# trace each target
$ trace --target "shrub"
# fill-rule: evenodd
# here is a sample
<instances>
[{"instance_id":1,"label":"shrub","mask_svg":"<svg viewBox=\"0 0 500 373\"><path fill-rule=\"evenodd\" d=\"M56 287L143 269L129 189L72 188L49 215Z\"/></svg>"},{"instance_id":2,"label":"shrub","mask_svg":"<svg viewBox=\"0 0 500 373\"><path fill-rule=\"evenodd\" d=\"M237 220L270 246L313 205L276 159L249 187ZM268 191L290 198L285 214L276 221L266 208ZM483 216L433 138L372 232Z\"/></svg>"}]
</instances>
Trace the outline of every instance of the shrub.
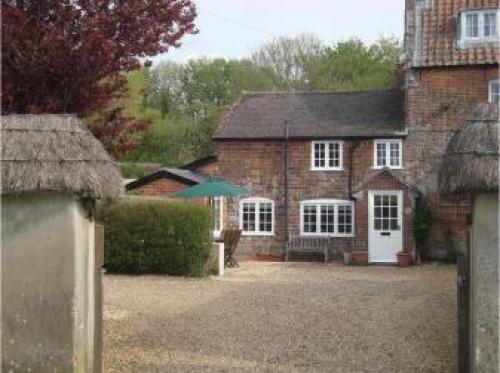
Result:
<instances>
[{"instance_id":1,"label":"shrub","mask_svg":"<svg viewBox=\"0 0 500 373\"><path fill-rule=\"evenodd\" d=\"M163 201L142 200L140 201L122 201L114 204L100 205L97 211L97 220L105 226L105 252L104 265L110 273L143 274L149 273L194 276L203 276L207 274L212 244L210 233L211 226L210 211L209 207L185 203L171 203Z\"/></svg>"}]
</instances>

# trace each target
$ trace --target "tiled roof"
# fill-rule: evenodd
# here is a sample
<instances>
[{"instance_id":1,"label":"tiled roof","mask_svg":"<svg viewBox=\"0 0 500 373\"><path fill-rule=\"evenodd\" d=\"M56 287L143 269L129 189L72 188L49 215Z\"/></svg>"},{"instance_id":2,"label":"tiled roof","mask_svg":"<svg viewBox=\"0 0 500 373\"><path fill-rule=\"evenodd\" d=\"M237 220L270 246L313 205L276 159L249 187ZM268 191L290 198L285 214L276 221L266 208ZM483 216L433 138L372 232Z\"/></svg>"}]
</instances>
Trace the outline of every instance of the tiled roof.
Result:
<instances>
[{"instance_id":1,"label":"tiled roof","mask_svg":"<svg viewBox=\"0 0 500 373\"><path fill-rule=\"evenodd\" d=\"M407 54L407 67L452 66L482 64L495 64L499 62L500 52L500 41L478 44L459 46L460 13L465 10L496 8L500 8L500 0L407 0L406 17L405 47Z\"/></svg>"},{"instance_id":2,"label":"tiled roof","mask_svg":"<svg viewBox=\"0 0 500 373\"><path fill-rule=\"evenodd\" d=\"M214 135L214 140L243 139L280 139L285 137L285 122L289 123L289 138L336 138L396 136L404 133L404 93L400 90L380 90L374 91L339 93L258 93L245 95L229 110L224 115L219 126Z\"/></svg>"}]
</instances>

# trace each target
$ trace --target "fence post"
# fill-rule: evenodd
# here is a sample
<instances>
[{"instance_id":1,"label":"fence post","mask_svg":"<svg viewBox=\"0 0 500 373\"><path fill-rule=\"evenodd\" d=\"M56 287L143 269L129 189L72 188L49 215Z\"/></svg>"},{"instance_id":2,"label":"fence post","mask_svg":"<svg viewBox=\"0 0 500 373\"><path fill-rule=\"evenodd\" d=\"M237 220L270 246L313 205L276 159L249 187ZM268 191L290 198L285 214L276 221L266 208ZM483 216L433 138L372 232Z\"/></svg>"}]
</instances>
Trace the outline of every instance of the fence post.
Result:
<instances>
[{"instance_id":1,"label":"fence post","mask_svg":"<svg viewBox=\"0 0 500 373\"><path fill-rule=\"evenodd\" d=\"M95 289L95 309L94 313L95 317L94 326L95 326L94 333L94 373L102 373L102 315L103 297L102 274L102 267L104 263L104 225L95 224L95 279L94 283Z\"/></svg>"}]
</instances>

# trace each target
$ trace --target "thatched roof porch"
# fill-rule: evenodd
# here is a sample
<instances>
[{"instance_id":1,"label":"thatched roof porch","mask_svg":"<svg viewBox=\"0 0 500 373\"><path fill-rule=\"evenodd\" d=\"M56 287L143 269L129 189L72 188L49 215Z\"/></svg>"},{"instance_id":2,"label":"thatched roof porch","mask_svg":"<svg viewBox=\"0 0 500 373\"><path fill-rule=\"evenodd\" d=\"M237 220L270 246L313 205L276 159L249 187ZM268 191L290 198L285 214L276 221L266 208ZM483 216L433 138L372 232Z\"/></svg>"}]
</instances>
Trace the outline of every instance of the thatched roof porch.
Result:
<instances>
[{"instance_id":1,"label":"thatched roof porch","mask_svg":"<svg viewBox=\"0 0 500 373\"><path fill-rule=\"evenodd\" d=\"M1 194L17 194L41 191L63 191L85 197L98 198L115 198L119 196L121 187L121 176L114 164L112 159L101 144L77 117L69 115L42 114L44 115L10 115L1 117L1 182L0 188Z\"/></svg>"},{"instance_id":2,"label":"thatched roof porch","mask_svg":"<svg viewBox=\"0 0 500 373\"><path fill-rule=\"evenodd\" d=\"M451 140L444 158L439 178L440 192L445 193L474 193L479 192L498 193L499 182L498 178L499 156L499 128L500 124L498 106L491 104L481 104L474 109L461 130L457 132Z\"/></svg>"}]
</instances>

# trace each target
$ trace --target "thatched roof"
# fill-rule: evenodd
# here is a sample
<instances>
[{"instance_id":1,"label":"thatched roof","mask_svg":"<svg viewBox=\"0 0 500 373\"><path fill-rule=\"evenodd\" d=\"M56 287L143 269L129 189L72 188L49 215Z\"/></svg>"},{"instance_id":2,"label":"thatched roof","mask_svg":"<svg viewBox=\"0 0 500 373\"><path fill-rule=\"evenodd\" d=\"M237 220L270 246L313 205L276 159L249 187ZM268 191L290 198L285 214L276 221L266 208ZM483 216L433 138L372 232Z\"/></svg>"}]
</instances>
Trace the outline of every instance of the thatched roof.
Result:
<instances>
[{"instance_id":1,"label":"thatched roof","mask_svg":"<svg viewBox=\"0 0 500 373\"><path fill-rule=\"evenodd\" d=\"M498 193L499 181L498 183L499 151L498 135L499 127L499 115L498 106L491 104L480 104L472 113L461 130L457 132L451 140L444 158L440 174L440 189L442 193L456 193L493 192Z\"/></svg>"},{"instance_id":2,"label":"thatched roof","mask_svg":"<svg viewBox=\"0 0 500 373\"><path fill-rule=\"evenodd\" d=\"M80 196L98 198L116 198L120 194L121 184L121 175L115 167L111 158L100 143L77 117L66 115L43 114L45 115L10 115L1 117L1 194L16 194L40 191L66 191Z\"/></svg>"}]
</instances>

